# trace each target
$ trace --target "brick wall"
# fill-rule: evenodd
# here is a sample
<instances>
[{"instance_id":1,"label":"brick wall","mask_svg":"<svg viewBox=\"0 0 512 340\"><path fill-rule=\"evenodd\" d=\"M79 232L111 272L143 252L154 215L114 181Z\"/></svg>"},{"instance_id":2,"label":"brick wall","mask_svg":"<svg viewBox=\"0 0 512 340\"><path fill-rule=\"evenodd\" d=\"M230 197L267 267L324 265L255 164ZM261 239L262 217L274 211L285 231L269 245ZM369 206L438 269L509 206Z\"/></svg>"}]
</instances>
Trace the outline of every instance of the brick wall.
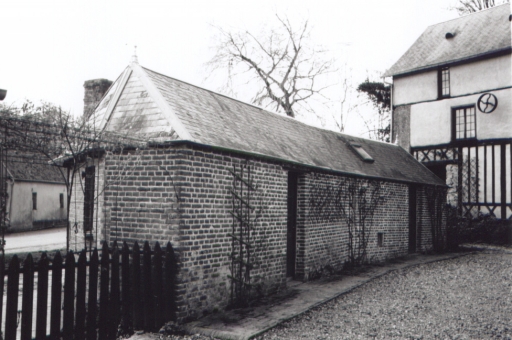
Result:
<instances>
[{"instance_id":1,"label":"brick wall","mask_svg":"<svg viewBox=\"0 0 512 340\"><path fill-rule=\"evenodd\" d=\"M338 210L335 204L334 192L339 184L340 178L336 176L309 173L299 176L298 191L297 238L296 277L307 280L319 275L327 268L335 270L340 270L346 261L347 255L346 243L349 241L344 219L338 214Z\"/></svg>"},{"instance_id":2,"label":"brick wall","mask_svg":"<svg viewBox=\"0 0 512 340\"><path fill-rule=\"evenodd\" d=\"M181 294L179 317L194 318L215 308L224 307L229 300L230 292L230 283L229 278L231 261L229 255L232 248L232 239L229 235L233 227L233 218L229 213L232 209L232 196L229 189L233 184L233 175L228 171L243 163L250 165L253 182L259 190L252 199L255 210L261 210L261 215L255 224L254 241L257 246L253 260L255 267L251 272L251 283L260 286L263 292L285 286L287 187L287 172L278 164L268 163L255 160L248 160L228 154L211 152L193 148L182 148L176 151L180 156L180 163L177 176L178 185L181 189L180 197L181 227L181 243L179 248L181 265L181 270L179 290Z\"/></svg>"},{"instance_id":3,"label":"brick wall","mask_svg":"<svg viewBox=\"0 0 512 340\"><path fill-rule=\"evenodd\" d=\"M348 184L345 178L335 175L311 173L300 176L299 180L297 236L297 260L296 267L297 277L307 280L321 274L325 271L340 270L349 259L349 234L346 219L340 212L339 204L347 204L347 202L336 202L344 199ZM378 181L381 199L373 215L373 223L367 223L366 229L369 233L367 249L367 259L371 262L381 261L387 258L405 255L408 250L408 185ZM378 245L378 233L383 233L383 240L382 247Z\"/></svg>"},{"instance_id":4,"label":"brick wall","mask_svg":"<svg viewBox=\"0 0 512 340\"><path fill-rule=\"evenodd\" d=\"M168 241L175 245L179 243L177 199L178 189L175 184L176 170L178 154L161 149L148 149L150 150L134 151L123 154L107 154L105 162L104 205L105 225L101 233L102 239L112 244L115 240L124 241L131 245L137 240L141 246L144 241L149 241L152 246L158 241L164 248Z\"/></svg>"},{"instance_id":5,"label":"brick wall","mask_svg":"<svg viewBox=\"0 0 512 340\"><path fill-rule=\"evenodd\" d=\"M233 185L233 174L229 171L246 164L250 167L253 180L258 189L251 198L251 203L260 215L251 234L255 249L253 259L255 266L251 273L251 283L256 285L255 291L266 292L284 287L286 283L287 208L288 172L282 164L191 146L174 146L165 149L151 148L120 155L106 154L104 158L97 160L97 194L95 228L96 241L159 242L162 246L171 241L177 255L180 266L177 289L178 317L181 321L196 318L215 309L222 309L229 303L231 290L229 277L231 265L230 253L233 248L233 219L231 215L233 199L230 189ZM310 279L327 271L340 270L348 259L348 230L345 218L339 214L339 205L348 203L336 201L336 188L346 190L347 181L346 177L323 173L308 172L298 175L297 241L296 278ZM371 225L367 227L369 234L367 259L372 262L406 254L408 250L409 215L408 185L381 181L377 181L382 199L375 211ZM424 194L419 189L417 206L418 232L418 250L429 245L430 222ZM83 193L80 175L76 180L74 194L78 206L77 219L83 218ZM378 233L383 233L383 244L378 246ZM75 242L77 248L84 241ZM73 224L73 214L69 221Z\"/></svg>"},{"instance_id":6,"label":"brick wall","mask_svg":"<svg viewBox=\"0 0 512 340\"><path fill-rule=\"evenodd\" d=\"M216 308L224 308L229 301L230 293L230 283L229 278L231 262L229 257L232 247L232 239L229 235L232 230L233 217L228 212L232 210L232 196L229 190L233 183L233 175L228 171L243 163L250 165L254 182L260 188L251 200L261 214L257 221L253 235L257 249L254 259L255 267L251 273L251 283L259 285L263 291L285 286L287 172L280 165L250 160L226 154L185 147L176 147L166 149L151 149L139 151L128 155L107 155L105 165L106 175L104 195L105 203L104 210L106 239L111 243L115 240L133 243L147 241L165 244L170 241L179 257L180 267L178 291L178 318L183 319L193 319Z\"/></svg>"}]
</instances>

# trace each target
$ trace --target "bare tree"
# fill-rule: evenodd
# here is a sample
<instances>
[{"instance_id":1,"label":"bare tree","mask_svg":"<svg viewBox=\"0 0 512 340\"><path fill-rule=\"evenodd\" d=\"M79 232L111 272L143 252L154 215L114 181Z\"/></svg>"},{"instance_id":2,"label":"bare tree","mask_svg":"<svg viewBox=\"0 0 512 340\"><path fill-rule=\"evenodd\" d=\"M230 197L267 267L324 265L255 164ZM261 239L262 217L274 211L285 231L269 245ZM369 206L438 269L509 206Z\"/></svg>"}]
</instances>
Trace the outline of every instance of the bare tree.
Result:
<instances>
[{"instance_id":1,"label":"bare tree","mask_svg":"<svg viewBox=\"0 0 512 340\"><path fill-rule=\"evenodd\" d=\"M348 121L354 113L359 113L359 108L362 103L357 98L355 94L355 88L353 84L352 73L352 69L346 65L341 70L338 82L338 86L342 86L339 92L340 97L332 102L336 104L336 109L330 111L337 131L344 133Z\"/></svg>"},{"instance_id":2,"label":"bare tree","mask_svg":"<svg viewBox=\"0 0 512 340\"><path fill-rule=\"evenodd\" d=\"M511 2L508 0L497 0L499 1L491 0L458 0L458 5L452 8L457 11L460 16L476 12L502 4Z\"/></svg>"},{"instance_id":3,"label":"bare tree","mask_svg":"<svg viewBox=\"0 0 512 340\"><path fill-rule=\"evenodd\" d=\"M308 112L313 112L308 101L323 97L322 91L329 87L321 78L334 71L333 66L333 60L327 57L327 51L318 46L314 46L310 40L310 28L308 20L303 21L299 26L293 26L288 19L276 15L278 22L277 26L257 36L248 31L227 31L217 26L219 34L214 47L216 55L206 64L211 74L220 69L227 71L227 79L225 87L232 95L234 78L243 79L247 83L255 82L257 86L256 94L252 98L252 103L266 107L273 106L277 112L282 112L294 118L299 108Z\"/></svg>"},{"instance_id":4,"label":"bare tree","mask_svg":"<svg viewBox=\"0 0 512 340\"><path fill-rule=\"evenodd\" d=\"M4 152L20 152L26 156L17 155L17 158L25 162L35 162L54 166L59 170L67 189L67 217L69 218L73 190L86 190L80 180L81 188L73 188L74 180L78 175L87 159L106 150L121 150L126 147L140 144L138 140L103 131L101 134L81 118L75 118L55 105L46 103L36 106L28 100L20 108L14 107L0 106L0 146ZM67 237L69 249L69 236L70 230L68 223Z\"/></svg>"}]
</instances>

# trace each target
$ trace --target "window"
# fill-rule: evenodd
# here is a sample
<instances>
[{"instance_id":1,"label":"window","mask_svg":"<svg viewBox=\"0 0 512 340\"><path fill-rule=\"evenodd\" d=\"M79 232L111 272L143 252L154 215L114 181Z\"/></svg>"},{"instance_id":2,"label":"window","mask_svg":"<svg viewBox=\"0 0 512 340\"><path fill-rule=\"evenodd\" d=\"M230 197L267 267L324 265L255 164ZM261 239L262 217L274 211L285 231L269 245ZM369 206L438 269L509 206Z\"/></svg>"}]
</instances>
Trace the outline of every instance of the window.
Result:
<instances>
[{"instance_id":1,"label":"window","mask_svg":"<svg viewBox=\"0 0 512 340\"><path fill-rule=\"evenodd\" d=\"M450 71L448 67L443 68L439 69L438 74L438 98L443 98L450 97Z\"/></svg>"},{"instance_id":2,"label":"window","mask_svg":"<svg viewBox=\"0 0 512 340\"><path fill-rule=\"evenodd\" d=\"M473 106L466 107L453 109L453 126L452 130L453 136L453 140L459 140L472 139L476 138L476 124L475 107Z\"/></svg>"},{"instance_id":3,"label":"window","mask_svg":"<svg viewBox=\"0 0 512 340\"><path fill-rule=\"evenodd\" d=\"M32 193L32 198L33 210L37 210L37 193L35 192Z\"/></svg>"},{"instance_id":4,"label":"window","mask_svg":"<svg viewBox=\"0 0 512 340\"><path fill-rule=\"evenodd\" d=\"M364 161L370 163L374 162L374 160L364 149L361 144L355 143L353 142L349 144L350 146L359 157Z\"/></svg>"},{"instance_id":5,"label":"window","mask_svg":"<svg viewBox=\"0 0 512 340\"><path fill-rule=\"evenodd\" d=\"M382 232L378 232L380 233L377 233L377 243L379 247L382 247L383 245L383 240L384 234Z\"/></svg>"},{"instance_id":6,"label":"window","mask_svg":"<svg viewBox=\"0 0 512 340\"><path fill-rule=\"evenodd\" d=\"M60 193L59 197L60 203L60 207L61 209L64 208L64 197L63 193Z\"/></svg>"}]
</instances>

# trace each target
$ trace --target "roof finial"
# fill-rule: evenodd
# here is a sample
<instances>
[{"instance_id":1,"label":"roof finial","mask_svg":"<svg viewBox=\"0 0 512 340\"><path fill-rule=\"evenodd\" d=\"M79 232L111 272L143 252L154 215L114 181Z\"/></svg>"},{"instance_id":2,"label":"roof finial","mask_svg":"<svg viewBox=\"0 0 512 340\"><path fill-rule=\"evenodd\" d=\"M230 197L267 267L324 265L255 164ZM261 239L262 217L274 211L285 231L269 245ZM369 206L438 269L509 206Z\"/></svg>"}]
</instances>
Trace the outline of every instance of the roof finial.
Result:
<instances>
[{"instance_id":1,"label":"roof finial","mask_svg":"<svg viewBox=\"0 0 512 340\"><path fill-rule=\"evenodd\" d=\"M137 46L135 44L134 49L134 55L133 53L131 63L138 64L137 50Z\"/></svg>"}]
</instances>

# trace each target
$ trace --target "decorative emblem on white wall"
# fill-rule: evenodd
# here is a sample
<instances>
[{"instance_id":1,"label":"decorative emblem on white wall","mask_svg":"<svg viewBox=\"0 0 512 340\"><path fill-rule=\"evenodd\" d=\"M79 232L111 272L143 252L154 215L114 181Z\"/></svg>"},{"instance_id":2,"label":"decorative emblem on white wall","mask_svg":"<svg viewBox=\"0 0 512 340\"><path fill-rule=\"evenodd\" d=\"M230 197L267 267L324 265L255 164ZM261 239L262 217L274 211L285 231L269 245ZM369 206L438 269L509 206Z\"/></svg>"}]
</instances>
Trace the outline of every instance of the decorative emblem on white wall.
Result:
<instances>
[{"instance_id":1,"label":"decorative emblem on white wall","mask_svg":"<svg viewBox=\"0 0 512 340\"><path fill-rule=\"evenodd\" d=\"M483 93L479 98L477 102L477 106L480 111L487 114L493 112L496 108L498 105L498 101L497 97L493 94L489 93Z\"/></svg>"}]
</instances>

